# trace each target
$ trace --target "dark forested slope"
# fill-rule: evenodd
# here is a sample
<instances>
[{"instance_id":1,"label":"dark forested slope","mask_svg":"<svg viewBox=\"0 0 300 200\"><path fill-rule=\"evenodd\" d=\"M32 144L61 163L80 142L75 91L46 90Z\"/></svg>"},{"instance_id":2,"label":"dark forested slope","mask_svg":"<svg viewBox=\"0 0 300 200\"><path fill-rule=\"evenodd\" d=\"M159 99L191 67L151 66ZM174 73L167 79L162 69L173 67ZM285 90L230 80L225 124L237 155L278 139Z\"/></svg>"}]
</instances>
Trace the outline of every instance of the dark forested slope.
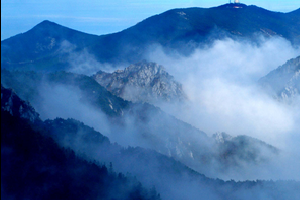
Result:
<instances>
[{"instance_id":1,"label":"dark forested slope","mask_svg":"<svg viewBox=\"0 0 300 200\"><path fill-rule=\"evenodd\" d=\"M31 117L27 114L24 118L24 113L32 113L34 109L27 107L30 105L19 99L20 104L24 108L23 112L11 114L8 110L15 110L14 106L19 106L15 103L9 105L11 109L6 109L2 104L10 101L1 101L1 198L4 199L123 199L161 199L154 189L150 191L142 187L141 183L131 177L127 177L122 174L118 174L109 169L104 165L97 164L94 162L90 162L76 156L73 150L60 147L49 136L49 134L40 122L30 122ZM1 94L9 93L9 91L2 87ZM19 98L15 94L14 100Z\"/></svg>"}]
</instances>

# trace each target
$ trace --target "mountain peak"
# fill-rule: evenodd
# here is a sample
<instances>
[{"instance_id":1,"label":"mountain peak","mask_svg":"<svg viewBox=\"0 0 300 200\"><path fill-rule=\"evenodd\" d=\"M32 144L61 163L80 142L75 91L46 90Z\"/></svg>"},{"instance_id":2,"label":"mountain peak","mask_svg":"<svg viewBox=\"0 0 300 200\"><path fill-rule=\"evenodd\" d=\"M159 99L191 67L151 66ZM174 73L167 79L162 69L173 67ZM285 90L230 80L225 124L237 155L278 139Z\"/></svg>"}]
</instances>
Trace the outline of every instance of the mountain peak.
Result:
<instances>
[{"instance_id":1,"label":"mountain peak","mask_svg":"<svg viewBox=\"0 0 300 200\"><path fill-rule=\"evenodd\" d=\"M110 63L114 65L126 63L132 63L145 58L148 47L154 44L158 44L165 48L177 51L181 54L186 55L191 55L198 46L207 45L211 44L216 40L221 40L225 38L241 38L248 39L252 41L260 41L260 34L266 38L275 37L281 37L286 39L296 46L300 44L300 25L299 9L289 13L284 13L274 12L255 6L236 3L232 4L225 4L218 7L208 8L189 8L173 9L157 15L150 17L127 29L117 33L99 36L84 33L59 25L48 20L42 22L26 33L1 41L1 61L2 67L9 69L25 68L36 69L46 68L51 68L51 71L57 71L56 66L64 66L64 71L67 67L65 56L57 60L57 53L60 48L63 41L67 41L76 46L77 52L84 49L94 56L98 62L105 63Z\"/></svg>"},{"instance_id":2,"label":"mountain peak","mask_svg":"<svg viewBox=\"0 0 300 200\"><path fill-rule=\"evenodd\" d=\"M150 70L152 75L163 74L167 74L165 75L169 76L167 72L165 71L164 67L155 63L149 62L149 63L145 60L144 60L140 62L129 66L130 67L125 68L125 72L136 72L141 71Z\"/></svg>"},{"instance_id":3,"label":"mountain peak","mask_svg":"<svg viewBox=\"0 0 300 200\"><path fill-rule=\"evenodd\" d=\"M29 31L42 28L44 29L47 28L51 28L49 27L53 28L57 28L61 27L62 29L62 27L67 28L63 26L48 20L45 20L41 22L36 25L30 30Z\"/></svg>"},{"instance_id":4,"label":"mountain peak","mask_svg":"<svg viewBox=\"0 0 300 200\"><path fill-rule=\"evenodd\" d=\"M48 20L45 20L41 22L37 25L42 25L53 24L51 25L55 24L57 25L57 24Z\"/></svg>"},{"instance_id":5,"label":"mountain peak","mask_svg":"<svg viewBox=\"0 0 300 200\"><path fill-rule=\"evenodd\" d=\"M182 88L182 85L174 80L174 77L170 75L165 71L164 67L155 63L143 61L138 63L131 65L123 70L118 70L112 73L106 73L101 71L92 77L101 85L114 94L127 100L135 102L148 102L153 103L158 100L169 101L181 101L185 99L185 95Z\"/></svg>"}]
</instances>

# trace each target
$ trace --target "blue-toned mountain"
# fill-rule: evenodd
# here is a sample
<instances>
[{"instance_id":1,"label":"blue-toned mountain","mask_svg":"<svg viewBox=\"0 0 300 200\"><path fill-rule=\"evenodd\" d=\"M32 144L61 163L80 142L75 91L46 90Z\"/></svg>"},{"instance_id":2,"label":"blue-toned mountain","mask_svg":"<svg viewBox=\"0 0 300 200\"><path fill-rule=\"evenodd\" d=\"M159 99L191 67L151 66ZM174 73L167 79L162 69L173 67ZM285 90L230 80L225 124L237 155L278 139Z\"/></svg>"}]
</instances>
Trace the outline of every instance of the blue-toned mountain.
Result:
<instances>
[{"instance_id":1,"label":"blue-toned mountain","mask_svg":"<svg viewBox=\"0 0 300 200\"><path fill-rule=\"evenodd\" d=\"M78 53L87 52L93 56L97 62L115 64L124 63L131 64L143 59L148 47L154 44L160 45L167 49L172 49L186 55L190 54L194 49L200 45L205 45L210 43L216 39L221 39L225 37L256 40L261 35L268 37L276 36L285 38L295 45L300 44L300 18L299 9L289 13L282 13L269 11L255 6L247 6L243 4L226 4L218 7L208 8L197 8L175 9L167 11L161 14L150 17L135 25L127 29L120 32L111 34L98 36L84 33L67 28L49 21L44 21L25 33L20 34L5 40L1 41L1 64L2 68L19 69L30 69L46 71L66 70L70 68L70 53Z\"/></svg>"},{"instance_id":2,"label":"blue-toned mountain","mask_svg":"<svg viewBox=\"0 0 300 200\"><path fill-rule=\"evenodd\" d=\"M278 156L277 150L263 143L247 138L240 137L222 144L216 144L214 140L198 129L189 124L166 113L159 108L147 103L133 103L113 95L103 87L96 82L92 77L70 73L62 72L51 73L45 74L33 72L12 72L5 70L1 70L1 82L6 87L13 88L16 92L21 97L31 102L44 118L49 113L54 113L51 118L56 117L71 117L80 120L89 125L101 130L105 130L110 129L104 133L112 140L125 146L129 145L152 149L164 155L172 157L192 168L199 172L211 175L226 173L227 170L243 168L239 163L247 163L249 166L258 161L259 164L268 163ZM78 109L81 112L71 112ZM102 129L105 125L108 129ZM74 96L72 91L77 93ZM68 116L64 113L71 113ZM64 104L60 104L63 100Z\"/></svg>"},{"instance_id":3,"label":"blue-toned mountain","mask_svg":"<svg viewBox=\"0 0 300 200\"><path fill-rule=\"evenodd\" d=\"M112 73L107 73L103 71L97 72L93 77L97 82L115 95L132 102L146 102L156 105L154 104L161 101L168 102L181 102L187 100L186 94L184 93L182 85L178 82L165 70L163 66L153 63L144 61L131 65L123 70L118 70Z\"/></svg>"},{"instance_id":4,"label":"blue-toned mountain","mask_svg":"<svg viewBox=\"0 0 300 200\"><path fill-rule=\"evenodd\" d=\"M244 196L259 199L296 199L299 195L299 182L291 181L249 181L239 182L208 178L194 171L177 161L154 151L136 147L123 148L116 143L112 144L107 137L78 121L73 119L64 119L58 118L38 123L33 123L28 120L16 115L12 116L9 112L1 108L1 198L6 199L58 199L62 198L69 199L161 199L153 185L158 189L163 199L198 199L203 196L207 198L216 200L223 199L244 199ZM7 93L11 91L2 87L0 92ZM19 104L12 104L12 109L17 109ZM119 172L129 172L126 176L122 173L115 173L115 169ZM24 104L23 100L16 96L14 97ZM103 162L110 163L108 167L102 164ZM149 190L144 187L153 187Z\"/></svg>"},{"instance_id":5,"label":"blue-toned mountain","mask_svg":"<svg viewBox=\"0 0 300 200\"><path fill-rule=\"evenodd\" d=\"M299 98L300 92L300 60L300 56L297 57L289 60L284 64L266 75L259 80L259 84L268 92L274 97L278 99L285 100L289 101L295 98Z\"/></svg>"}]
</instances>

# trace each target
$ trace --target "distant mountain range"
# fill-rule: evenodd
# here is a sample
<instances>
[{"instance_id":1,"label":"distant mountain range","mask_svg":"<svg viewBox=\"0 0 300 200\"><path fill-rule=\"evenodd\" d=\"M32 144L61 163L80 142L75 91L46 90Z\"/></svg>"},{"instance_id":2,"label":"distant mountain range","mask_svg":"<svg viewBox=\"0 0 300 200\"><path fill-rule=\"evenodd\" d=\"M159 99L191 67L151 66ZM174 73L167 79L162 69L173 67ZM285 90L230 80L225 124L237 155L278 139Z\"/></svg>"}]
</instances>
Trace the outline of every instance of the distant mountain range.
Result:
<instances>
[{"instance_id":1,"label":"distant mountain range","mask_svg":"<svg viewBox=\"0 0 300 200\"><path fill-rule=\"evenodd\" d=\"M1 41L1 162L1 198L8 199L149 199L234 199L296 199L299 195L300 182L290 181L250 181L238 182L209 178L250 172L246 169L264 167L281 155L282 151L262 141L243 135L234 137L224 133L217 133L211 137L197 128L165 112L157 106L156 102L185 102L187 98L181 84L160 65L144 60L149 50L159 45L165 53L175 52L183 56L189 55L198 47L211 45L217 39L231 38L235 40L248 40L258 43L261 35L265 37L280 37L290 41L292 45L300 45L300 9L287 13L272 12L255 6L247 6L243 4L226 4L218 7L175 9L148 18L134 26L120 32L106 35L98 36L77 31L46 20L26 32ZM275 97L281 99L299 97L300 88L299 69L300 57L296 57L259 80L259 84ZM92 75L80 73L82 67L91 67L98 72ZM109 66L109 70L126 65L125 69L108 72L105 66ZM88 66L81 66L84 62Z\"/></svg>"},{"instance_id":2,"label":"distant mountain range","mask_svg":"<svg viewBox=\"0 0 300 200\"><path fill-rule=\"evenodd\" d=\"M287 13L272 12L255 6L247 6L243 4L239 4L239 8L235 8L230 4L226 4L218 7L208 8L197 8L175 9L148 18L134 26L120 32L106 35L99 36L83 33L57 24L49 21L44 21L28 31L5 40L1 41L1 68L30 70L31 69L43 71L53 71L71 68L70 61L74 53L79 54L83 52L87 52L93 56L97 62L115 64L123 63L130 64L135 63L143 59L148 47L152 45L160 45L166 49L172 49L187 55L200 45L208 44L217 39L221 39L226 37L255 40L256 36L261 34L266 37L276 36L285 38L293 44L300 44L300 9Z\"/></svg>"}]
</instances>

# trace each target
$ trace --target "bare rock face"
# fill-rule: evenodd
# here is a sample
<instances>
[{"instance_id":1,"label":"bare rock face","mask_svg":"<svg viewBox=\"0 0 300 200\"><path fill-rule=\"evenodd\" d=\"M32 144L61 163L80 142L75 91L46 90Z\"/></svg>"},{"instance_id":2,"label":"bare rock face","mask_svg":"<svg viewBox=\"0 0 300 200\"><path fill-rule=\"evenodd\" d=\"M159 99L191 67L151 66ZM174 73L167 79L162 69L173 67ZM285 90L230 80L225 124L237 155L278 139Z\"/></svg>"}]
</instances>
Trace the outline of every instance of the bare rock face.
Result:
<instances>
[{"instance_id":1,"label":"bare rock face","mask_svg":"<svg viewBox=\"0 0 300 200\"><path fill-rule=\"evenodd\" d=\"M32 122L36 122L34 121L39 120L39 115L30 104L29 102L26 102L20 99L15 93L12 89L8 89L4 88L1 84L1 111L8 111L12 116L16 116L30 120Z\"/></svg>"},{"instance_id":2,"label":"bare rock face","mask_svg":"<svg viewBox=\"0 0 300 200\"><path fill-rule=\"evenodd\" d=\"M217 144L223 143L227 141L231 141L233 138L232 136L227 134L223 132L219 133L220 132L213 134L212 137L215 141Z\"/></svg>"},{"instance_id":3,"label":"bare rock face","mask_svg":"<svg viewBox=\"0 0 300 200\"><path fill-rule=\"evenodd\" d=\"M174 77L168 74L163 67L155 63L149 63L145 61L135 64L131 65L123 70L118 70L112 73L108 73L100 71L95 75L93 77L98 83L114 94L126 100L134 102L143 102L154 103L154 105L156 101L165 101L169 102L178 101L183 101L187 98L183 91L181 84L174 80Z\"/></svg>"},{"instance_id":4,"label":"bare rock face","mask_svg":"<svg viewBox=\"0 0 300 200\"><path fill-rule=\"evenodd\" d=\"M268 74L268 75L264 77L259 80L260 84L274 96L279 99L284 100L288 100L292 98L299 97L300 93L300 56L297 57L293 59L291 59L284 64Z\"/></svg>"}]
</instances>

